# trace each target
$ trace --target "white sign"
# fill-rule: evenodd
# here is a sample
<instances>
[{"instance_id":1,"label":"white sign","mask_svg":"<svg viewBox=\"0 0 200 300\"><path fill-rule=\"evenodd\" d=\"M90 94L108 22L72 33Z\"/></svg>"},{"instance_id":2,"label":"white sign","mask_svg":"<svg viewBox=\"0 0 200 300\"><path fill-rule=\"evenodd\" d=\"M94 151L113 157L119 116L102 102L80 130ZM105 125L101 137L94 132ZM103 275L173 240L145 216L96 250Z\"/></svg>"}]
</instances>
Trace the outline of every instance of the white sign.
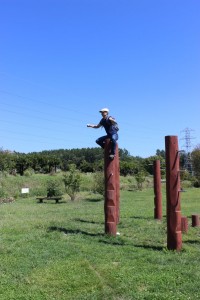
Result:
<instances>
[{"instance_id":1,"label":"white sign","mask_svg":"<svg viewBox=\"0 0 200 300\"><path fill-rule=\"evenodd\" d=\"M29 193L29 188L22 188L21 191L22 195L23 194Z\"/></svg>"}]
</instances>

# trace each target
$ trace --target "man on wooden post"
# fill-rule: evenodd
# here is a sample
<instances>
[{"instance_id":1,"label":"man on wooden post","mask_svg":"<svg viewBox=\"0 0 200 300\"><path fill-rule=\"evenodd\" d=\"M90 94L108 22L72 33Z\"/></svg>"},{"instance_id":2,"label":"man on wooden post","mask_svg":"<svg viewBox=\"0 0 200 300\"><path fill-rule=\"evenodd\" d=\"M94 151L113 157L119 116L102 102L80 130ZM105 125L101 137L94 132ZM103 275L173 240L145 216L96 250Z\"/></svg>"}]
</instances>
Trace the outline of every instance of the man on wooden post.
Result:
<instances>
[{"instance_id":1,"label":"man on wooden post","mask_svg":"<svg viewBox=\"0 0 200 300\"><path fill-rule=\"evenodd\" d=\"M108 108L104 108L99 111L101 113L102 117L102 118L98 124L96 125L91 124L87 124L87 127L95 128L96 129L102 127L104 127L105 130L107 135L100 137L96 140L96 143L102 147L104 150L105 144L105 140L109 138L111 142L111 151L109 157L110 159L114 159L116 150L116 145L118 138L118 133L119 127L114 117L109 116L109 110Z\"/></svg>"}]
</instances>

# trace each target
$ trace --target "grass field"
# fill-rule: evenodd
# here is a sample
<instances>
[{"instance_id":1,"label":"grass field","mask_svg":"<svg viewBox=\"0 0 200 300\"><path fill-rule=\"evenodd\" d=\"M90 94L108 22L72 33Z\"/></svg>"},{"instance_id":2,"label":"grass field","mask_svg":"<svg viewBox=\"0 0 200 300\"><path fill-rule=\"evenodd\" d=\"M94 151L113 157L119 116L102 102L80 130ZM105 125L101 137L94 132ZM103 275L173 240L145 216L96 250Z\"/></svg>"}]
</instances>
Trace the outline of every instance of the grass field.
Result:
<instances>
[{"instance_id":1,"label":"grass field","mask_svg":"<svg viewBox=\"0 0 200 300\"><path fill-rule=\"evenodd\" d=\"M25 198L18 198L14 203L0 204L0 280L1 284L0 295L0 300L32 300L103 299L126 299L181 299L200 299L200 228L191 228L191 213L200 213L200 189L188 189L186 193L182 193L182 214L189 217L189 230L187 234L183 234L183 247L181 252L167 251L166 243L165 193L163 193L163 221L157 221L153 219L153 190L150 188L143 191L121 191L121 204L120 223L117 228L121 236L111 237L104 235L104 225L103 202L102 197L86 191L81 193L81 198L74 202L67 200L55 205L55 201L38 204L35 197Z\"/></svg>"}]
</instances>

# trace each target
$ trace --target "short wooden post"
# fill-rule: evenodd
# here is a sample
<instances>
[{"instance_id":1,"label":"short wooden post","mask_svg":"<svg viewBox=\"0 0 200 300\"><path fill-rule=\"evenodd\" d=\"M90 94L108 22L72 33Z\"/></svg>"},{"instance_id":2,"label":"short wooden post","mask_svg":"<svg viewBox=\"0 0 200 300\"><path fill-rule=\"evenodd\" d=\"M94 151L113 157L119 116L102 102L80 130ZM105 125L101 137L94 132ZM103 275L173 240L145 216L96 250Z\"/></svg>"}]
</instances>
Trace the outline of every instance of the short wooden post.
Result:
<instances>
[{"instance_id":1,"label":"short wooden post","mask_svg":"<svg viewBox=\"0 0 200 300\"><path fill-rule=\"evenodd\" d=\"M192 217L192 227L196 227L200 226L200 224L199 215L197 214L193 214Z\"/></svg>"},{"instance_id":2,"label":"short wooden post","mask_svg":"<svg viewBox=\"0 0 200 300\"><path fill-rule=\"evenodd\" d=\"M153 164L154 172L154 218L157 219L161 220L162 218L162 200L161 183L161 179L160 164L160 160L155 160Z\"/></svg>"},{"instance_id":3,"label":"short wooden post","mask_svg":"<svg viewBox=\"0 0 200 300\"><path fill-rule=\"evenodd\" d=\"M183 216L181 218L181 228L182 232L187 233L188 231L188 221L187 217Z\"/></svg>"},{"instance_id":4,"label":"short wooden post","mask_svg":"<svg viewBox=\"0 0 200 300\"><path fill-rule=\"evenodd\" d=\"M179 251L182 247L182 243L181 220L180 196L180 182L179 159L178 140L177 136L166 136L165 139L166 161L166 183L167 205L167 248L170 250L175 250Z\"/></svg>"}]
</instances>

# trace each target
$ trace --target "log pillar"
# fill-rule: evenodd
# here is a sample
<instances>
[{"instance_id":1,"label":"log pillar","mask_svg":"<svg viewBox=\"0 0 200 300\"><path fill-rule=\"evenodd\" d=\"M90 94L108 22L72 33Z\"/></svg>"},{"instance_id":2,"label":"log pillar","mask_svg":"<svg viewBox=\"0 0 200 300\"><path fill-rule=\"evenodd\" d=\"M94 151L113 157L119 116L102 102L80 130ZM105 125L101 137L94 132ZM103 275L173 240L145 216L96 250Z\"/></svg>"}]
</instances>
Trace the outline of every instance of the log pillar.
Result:
<instances>
[{"instance_id":1,"label":"log pillar","mask_svg":"<svg viewBox=\"0 0 200 300\"><path fill-rule=\"evenodd\" d=\"M109 157L110 151L111 146L110 139L106 139L105 143L104 154L104 163L105 185L105 200L104 204L105 220L105 233L111 235L116 236L117 230L117 225L119 218L119 176L118 172L119 168L119 162L117 162L118 158L118 146L116 150L116 155L114 159L110 159Z\"/></svg>"},{"instance_id":2,"label":"log pillar","mask_svg":"<svg viewBox=\"0 0 200 300\"><path fill-rule=\"evenodd\" d=\"M155 160L153 165L154 175L154 218L160 220L162 219L162 200L161 183L161 179L160 164L160 160Z\"/></svg>"},{"instance_id":3,"label":"log pillar","mask_svg":"<svg viewBox=\"0 0 200 300\"><path fill-rule=\"evenodd\" d=\"M181 219L180 196L180 182L179 159L178 140L177 136L166 136L165 139L166 161L166 183L167 205L167 248L170 250L175 250L180 251L182 247Z\"/></svg>"},{"instance_id":4,"label":"log pillar","mask_svg":"<svg viewBox=\"0 0 200 300\"><path fill-rule=\"evenodd\" d=\"M197 214L193 214L192 217L192 227L195 227L200 226L200 224L199 215Z\"/></svg>"},{"instance_id":5,"label":"log pillar","mask_svg":"<svg viewBox=\"0 0 200 300\"><path fill-rule=\"evenodd\" d=\"M119 160L119 156L118 143L116 146L116 155L114 161L115 159L115 171L116 187L116 219L118 225L120 220L120 218L119 220L120 212L120 169Z\"/></svg>"},{"instance_id":6,"label":"log pillar","mask_svg":"<svg viewBox=\"0 0 200 300\"><path fill-rule=\"evenodd\" d=\"M188 221L187 217L183 216L181 218L181 228L182 232L187 233L188 231Z\"/></svg>"}]
</instances>

